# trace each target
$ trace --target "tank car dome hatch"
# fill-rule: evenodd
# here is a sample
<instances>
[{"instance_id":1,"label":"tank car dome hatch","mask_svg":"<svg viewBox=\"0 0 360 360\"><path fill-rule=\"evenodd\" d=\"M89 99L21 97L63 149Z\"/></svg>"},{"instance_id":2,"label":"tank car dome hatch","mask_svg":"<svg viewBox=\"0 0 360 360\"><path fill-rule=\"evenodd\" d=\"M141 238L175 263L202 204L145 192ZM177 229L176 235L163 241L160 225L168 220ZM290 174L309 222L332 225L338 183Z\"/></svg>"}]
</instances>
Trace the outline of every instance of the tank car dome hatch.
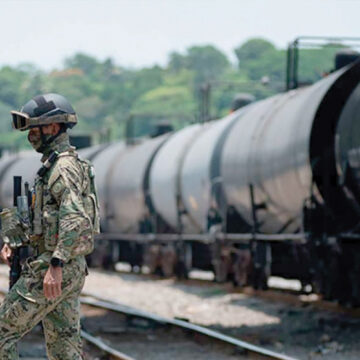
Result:
<instances>
[{"instance_id":1,"label":"tank car dome hatch","mask_svg":"<svg viewBox=\"0 0 360 360\"><path fill-rule=\"evenodd\" d=\"M231 104L231 111L235 111L255 101L256 100L255 96L252 95L247 93L240 93L235 95Z\"/></svg>"},{"instance_id":2,"label":"tank car dome hatch","mask_svg":"<svg viewBox=\"0 0 360 360\"><path fill-rule=\"evenodd\" d=\"M342 49L337 52L335 56L335 70L339 70L339 69L352 63L360 58L360 53L351 49Z\"/></svg>"},{"instance_id":3,"label":"tank car dome hatch","mask_svg":"<svg viewBox=\"0 0 360 360\"><path fill-rule=\"evenodd\" d=\"M93 135L85 134L70 134L69 136L71 145L75 146L78 149L82 149L90 147L93 145L92 136Z\"/></svg>"},{"instance_id":4,"label":"tank car dome hatch","mask_svg":"<svg viewBox=\"0 0 360 360\"><path fill-rule=\"evenodd\" d=\"M166 121L159 123L157 123L154 127L154 129L150 135L151 138L154 138L174 131L174 127L168 122L164 122Z\"/></svg>"}]
</instances>

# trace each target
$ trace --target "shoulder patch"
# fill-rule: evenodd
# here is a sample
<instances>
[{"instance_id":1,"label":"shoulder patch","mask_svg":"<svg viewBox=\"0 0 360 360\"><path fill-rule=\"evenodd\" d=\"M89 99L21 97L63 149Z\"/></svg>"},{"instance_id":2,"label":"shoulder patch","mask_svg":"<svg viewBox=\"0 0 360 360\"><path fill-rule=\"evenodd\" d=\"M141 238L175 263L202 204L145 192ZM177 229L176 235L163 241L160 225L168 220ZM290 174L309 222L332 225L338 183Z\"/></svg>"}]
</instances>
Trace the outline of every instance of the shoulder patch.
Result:
<instances>
[{"instance_id":1,"label":"shoulder patch","mask_svg":"<svg viewBox=\"0 0 360 360\"><path fill-rule=\"evenodd\" d=\"M55 180L55 183L50 187L51 191L55 196L61 194L64 188L64 187L60 179L58 178L56 182Z\"/></svg>"}]
</instances>

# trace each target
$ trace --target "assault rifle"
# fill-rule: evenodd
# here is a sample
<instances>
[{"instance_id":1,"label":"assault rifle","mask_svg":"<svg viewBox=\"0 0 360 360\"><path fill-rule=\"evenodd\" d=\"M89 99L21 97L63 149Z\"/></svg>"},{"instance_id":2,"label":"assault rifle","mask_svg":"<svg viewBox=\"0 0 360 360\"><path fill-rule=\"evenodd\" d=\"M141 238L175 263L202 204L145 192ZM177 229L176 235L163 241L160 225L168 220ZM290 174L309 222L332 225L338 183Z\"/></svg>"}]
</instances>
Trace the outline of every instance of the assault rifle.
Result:
<instances>
[{"instance_id":1,"label":"assault rifle","mask_svg":"<svg viewBox=\"0 0 360 360\"><path fill-rule=\"evenodd\" d=\"M14 207L16 207L21 220L24 224L29 225L29 201L28 203L29 195L29 186L27 182L25 184L25 194L26 195L22 196L22 176L14 176L14 184L13 203ZM10 290L20 277L21 273L21 260L27 256L28 249L24 246L14 248L10 264L10 271L9 278L10 278L9 285Z\"/></svg>"}]
</instances>

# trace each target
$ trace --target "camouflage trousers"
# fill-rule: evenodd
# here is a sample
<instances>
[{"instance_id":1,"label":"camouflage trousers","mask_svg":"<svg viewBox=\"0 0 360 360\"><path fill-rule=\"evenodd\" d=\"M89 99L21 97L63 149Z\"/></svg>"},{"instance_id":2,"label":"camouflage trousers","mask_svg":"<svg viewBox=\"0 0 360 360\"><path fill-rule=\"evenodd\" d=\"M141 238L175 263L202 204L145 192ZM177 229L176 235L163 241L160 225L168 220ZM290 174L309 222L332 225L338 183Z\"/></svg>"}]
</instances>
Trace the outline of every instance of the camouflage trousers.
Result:
<instances>
[{"instance_id":1,"label":"camouflage trousers","mask_svg":"<svg viewBox=\"0 0 360 360\"><path fill-rule=\"evenodd\" d=\"M86 263L84 257L79 257L64 265L63 274L62 293L60 297L54 300L47 300L43 293L43 280L48 267L51 254L46 253L34 260L26 263L20 278L7 295L0 307L0 360L13 360L18 358L16 342L41 321L44 329L48 359L53 360L77 360L84 359L82 352L82 343L80 333L80 309L79 296L84 284L86 269Z\"/></svg>"}]
</instances>

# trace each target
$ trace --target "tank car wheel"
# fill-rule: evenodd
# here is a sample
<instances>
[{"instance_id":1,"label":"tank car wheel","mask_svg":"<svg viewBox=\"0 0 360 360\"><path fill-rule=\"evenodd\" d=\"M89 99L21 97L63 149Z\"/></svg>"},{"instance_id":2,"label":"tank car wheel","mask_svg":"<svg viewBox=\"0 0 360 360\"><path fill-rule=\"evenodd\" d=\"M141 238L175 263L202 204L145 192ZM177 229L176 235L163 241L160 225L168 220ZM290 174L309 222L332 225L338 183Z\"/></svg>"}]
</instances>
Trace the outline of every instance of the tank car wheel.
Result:
<instances>
[{"instance_id":1,"label":"tank car wheel","mask_svg":"<svg viewBox=\"0 0 360 360\"><path fill-rule=\"evenodd\" d=\"M175 269L178 262L178 258L175 247L172 245L167 245L162 247L161 254L161 269L164 277L170 277L174 276L175 272Z\"/></svg>"},{"instance_id":2,"label":"tank car wheel","mask_svg":"<svg viewBox=\"0 0 360 360\"><path fill-rule=\"evenodd\" d=\"M235 286L243 287L249 284L251 273L252 264L251 251L248 249L236 249L233 266L233 281Z\"/></svg>"},{"instance_id":3,"label":"tank car wheel","mask_svg":"<svg viewBox=\"0 0 360 360\"><path fill-rule=\"evenodd\" d=\"M144 252L144 265L148 267L150 275L151 274L153 274L162 275L161 266L161 245L157 244L154 244L147 246Z\"/></svg>"},{"instance_id":4,"label":"tank car wheel","mask_svg":"<svg viewBox=\"0 0 360 360\"><path fill-rule=\"evenodd\" d=\"M231 256L230 252L229 254L222 254L221 257L215 260L214 261L215 281L218 282L225 282L229 280L229 278L231 267Z\"/></svg>"},{"instance_id":5,"label":"tank car wheel","mask_svg":"<svg viewBox=\"0 0 360 360\"><path fill-rule=\"evenodd\" d=\"M220 260L214 262L214 270L215 276L214 280L217 282L221 283L226 281L227 279L227 271L226 264Z\"/></svg>"},{"instance_id":6,"label":"tank car wheel","mask_svg":"<svg viewBox=\"0 0 360 360\"><path fill-rule=\"evenodd\" d=\"M191 244L181 244L180 248L178 250L178 261L175 267L175 273L178 278L183 279L188 279L190 271L191 271L192 267L192 248Z\"/></svg>"},{"instance_id":7,"label":"tank car wheel","mask_svg":"<svg viewBox=\"0 0 360 360\"><path fill-rule=\"evenodd\" d=\"M129 263L131 267L131 272L134 273L141 273L141 269L143 265L144 259L144 247L142 244L136 243L131 243L130 246L130 258Z\"/></svg>"},{"instance_id":8,"label":"tank car wheel","mask_svg":"<svg viewBox=\"0 0 360 360\"><path fill-rule=\"evenodd\" d=\"M259 267L254 267L252 271L253 276L251 277L253 278L252 282L254 289L259 290L266 290L268 289L267 280L268 282L268 277L266 273L263 268Z\"/></svg>"},{"instance_id":9,"label":"tank car wheel","mask_svg":"<svg viewBox=\"0 0 360 360\"><path fill-rule=\"evenodd\" d=\"M109 241L107 245L106 243L105 249L106 247L106 251L102 258L102 267L106 270L114 271L115 270L115 266L118 258L117 255L118 244L117 244L113 241Z\"/></svg>"},{"instance_id":10,"label":"tank car wheel","mask_svg":"<svg viewBox=\"0 0 360 360\"><path fill-rule=\"evenodd\" d=\"M214 274L214 281L220 283L225 282L229 279L229 275L231 271L232 264L231 253L231 249L217 242L212 245L212 263Z\"/></svg>"},{"instance_id":11,"label":"tank car wheel","mask_svg":"<svg viewBox=\"0 0 360 360\"><path fill-rule=\"evenodd\" d=\"M111 251L111 247L108 241L102 240L97 240L95 244L95 248L93 252L89 255L87 256L87 260L89 267L95 267L108 269L109 267L108 265L111 261L112 256Z\"/></svg>"}]
</instances>

